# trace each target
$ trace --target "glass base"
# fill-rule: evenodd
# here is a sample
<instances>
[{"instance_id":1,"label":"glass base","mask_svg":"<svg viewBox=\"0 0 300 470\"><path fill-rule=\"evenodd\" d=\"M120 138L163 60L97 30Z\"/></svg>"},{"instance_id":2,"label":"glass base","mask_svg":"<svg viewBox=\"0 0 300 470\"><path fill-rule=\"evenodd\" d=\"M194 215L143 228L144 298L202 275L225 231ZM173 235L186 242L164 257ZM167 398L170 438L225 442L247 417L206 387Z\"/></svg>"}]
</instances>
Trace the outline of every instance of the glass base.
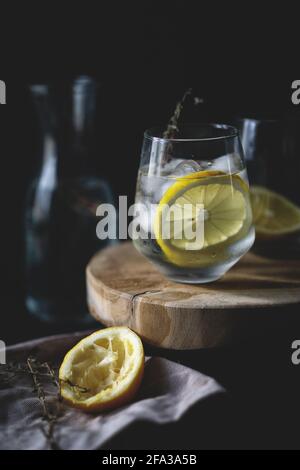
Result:
<instances>
[{"instance_id":1,"label":"glass base","mask_svg":"<svg viewBox=\"0 0 300 470\"><path fill-rule=\"evenodd\" d=\"M228 257L227 259L211 265L194 268L188 267L181 267L167 262L159 255L150 257L148 253L143 252L161 272L165 276L173 282L189 284L204 284L213 282L223 277L230 268L236 264L239 260L252 246L255 238L255 233L253 227L251 227L247 235L243 238L230 245L227 252Z\"/></svg>"},{"instance_id":2,"label":"glass base","mask_svg":"<svg viewBox=\"0 0 300 470\"><path fill-rule=\"evenodd\" d=\"M221 265L208 268L198 269L193 270L188 268L178 268L176 273L176 269L174 265L170 271L164 267L163 269L159 267L160 271L169 279L174 282L180 283L191 284L204 284L216 281L224 276L227 271L239 260L235 259L230 262L222 263Z\"/></svg>"},{"instance_id":3,"label":"glass base","mask_svg":"<svg viewBox=\"0 0 300 470\"><path fill-rule=\"evenodd\" d=\"M224 273L219 276L214 277L214 276L203 277L203 276L200 277L194 276L190 278L178 276L178 277L171 276L167 276L170 281L178 283L191 284L204 284L216 281L222 277L225 273Z\"/></svg>"}]
</instances>

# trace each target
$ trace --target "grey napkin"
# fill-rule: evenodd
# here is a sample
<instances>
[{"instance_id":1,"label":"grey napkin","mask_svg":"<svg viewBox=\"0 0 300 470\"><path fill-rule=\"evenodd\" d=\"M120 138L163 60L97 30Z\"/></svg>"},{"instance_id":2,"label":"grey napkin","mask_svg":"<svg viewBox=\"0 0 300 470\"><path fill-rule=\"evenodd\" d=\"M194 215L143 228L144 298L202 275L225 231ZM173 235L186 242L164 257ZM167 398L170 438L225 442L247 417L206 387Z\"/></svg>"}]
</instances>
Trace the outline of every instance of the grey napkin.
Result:
<instances>
[{"instance_id":1,"label":"grey napkin","mask_svg":"<svg viewBox=\"0 0 300 470\"><path fill-rule=\"evenodd\" d=\"M57 399L57 388L49 375L41 373L40 380L49 419L44 418L45 411L41 400L38 396L38 388L33 386L33 377L21 371L16 373L7 371L4 366L0 366L0 449L100 449L108 446L115 437L125 436L129 427L143 423L151 423L153 428L178 422L200 402L209 397L224 394L224 389L213 379L187 367L160 357L151 357L146 360L144 380L134 402L113 411L96 415L91 415L69 407ZM57 368L67 350L75 344L84 334L78 334L54 336L21 344L8 348L6 361L24 365L29 356L35 357L39 362L47 361Z\"/></svg>"}]
</instances>

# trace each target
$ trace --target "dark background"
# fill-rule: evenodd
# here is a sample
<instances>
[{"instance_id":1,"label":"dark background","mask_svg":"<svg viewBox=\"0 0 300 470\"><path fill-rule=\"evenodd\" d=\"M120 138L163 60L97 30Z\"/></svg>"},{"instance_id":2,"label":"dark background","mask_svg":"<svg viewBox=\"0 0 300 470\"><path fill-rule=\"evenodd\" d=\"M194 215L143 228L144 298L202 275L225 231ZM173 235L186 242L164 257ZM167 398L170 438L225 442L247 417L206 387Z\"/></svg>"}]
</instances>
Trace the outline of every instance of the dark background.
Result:
<instances>
[{"instance_id":1,"label":"dark background","mask_svg":"<svg viewBox=\"0 0 300 470\"><path fill-rule=\"evenodd\" d=\"M88 74L97 78L100 84L96 147L94 161L98 174L109 180L116 195L126 194L133 200L143 132L146 128L167 122L177 101L188 87L193 87L195 94L203 98L204 102L192 116L188 115L182 118L206 121L230 121L237 115L275 116L300 115L297 107L291 104L291 82L297 78L296 28L292 24L293 13L276 12L276 7L272 6L272 15L252 6L232 8L227 4L174 1L170 2L94 2L65 10L48 2L37 4L34 9L20 7L10 16L8 12L2 16L1 41L0 78L7 84L7 105L0 107L0 138L2 214L1 225L3 312L5 319L0 328L0 336L10 342L37 335L32 326L18 327L28 322L23 306L24 285L23 264L23 218L24 199L29 182L35 173L39 155L38 139L39 133L38 124L28 87L32 83L66 80L81 74Z\"/></svg>"},{"instance_id":2,"label":"dark background","mask_svg":"<svg viewBox=\"0 0 300 470\"><path fill-rule=\"evenodd\" d=\"M89 74L97 78L101 84L99 101L100 111L97 132L96 166L99 174L110 181L116 194L127 194L133 199L143 131L147 128L167 121L178 99L186 88L192 86L197 95L204 98L204 104L193 118L208 121L230 121L237 115L277 116L299 115L299 109L291 103L291 82L299 77L297 18L292 9L284 11L275 4L265 12L250 2L239 2L232 7L226 2L159 1L99 2L78 4L67 2L62 3L38 2L32 10L29 2L19 3L11 15L1 7L0 55L0 78L7 83L7 105L0 107L1 213L1 311L0 338L10 343L56 332L51 328L41 326L30 320L24 307L23 240L23 211L26 189L34 173L38 156L38 133L37 122L28 89L30 83L68 79L80 74ZM297 446L297 435L292 428L299 389L295 368L290 376L289 341L282 337L281 343L269 344L275 338L267 338L262 351L248 345L237 354L233 352L203 352L198 356L178 358L216 377L233 391L235 415L231 415L231 408L226 408L224 419L232 424L228 427L211 409L208 446L215 447L224 443L224 436L230 429L229 446ZM179 429L176 444L181 440Z\"/></svg>"}]
</instances>

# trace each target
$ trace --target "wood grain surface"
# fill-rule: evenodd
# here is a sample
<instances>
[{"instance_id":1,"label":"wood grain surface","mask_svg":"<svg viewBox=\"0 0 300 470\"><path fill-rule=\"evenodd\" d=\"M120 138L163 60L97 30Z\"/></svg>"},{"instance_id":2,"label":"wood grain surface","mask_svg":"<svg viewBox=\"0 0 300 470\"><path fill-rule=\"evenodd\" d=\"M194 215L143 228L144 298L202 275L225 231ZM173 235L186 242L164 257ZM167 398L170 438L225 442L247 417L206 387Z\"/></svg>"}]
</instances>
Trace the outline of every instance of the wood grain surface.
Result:
<instances>
[{"instance_id":1,"label":"wood grain surface","mask_svg":"<svg viewBox=\"0 0 300 470\"><path fill-rule=\"evenodd\" d=\"M129 241L117 246L107 248L94 256L87 267L87 295L90 312L98 320L105 325L127 325L139 334L146 342L159 347L175 349L194 349L220 346L237 340L241 341L245 338L255 334L286 326L292 316L300 314L300 260L272 260L249 253L219 281L210 284L200 285L178 284L167 280L148 260L138 253Z\"/></svg>"}]
</instances>

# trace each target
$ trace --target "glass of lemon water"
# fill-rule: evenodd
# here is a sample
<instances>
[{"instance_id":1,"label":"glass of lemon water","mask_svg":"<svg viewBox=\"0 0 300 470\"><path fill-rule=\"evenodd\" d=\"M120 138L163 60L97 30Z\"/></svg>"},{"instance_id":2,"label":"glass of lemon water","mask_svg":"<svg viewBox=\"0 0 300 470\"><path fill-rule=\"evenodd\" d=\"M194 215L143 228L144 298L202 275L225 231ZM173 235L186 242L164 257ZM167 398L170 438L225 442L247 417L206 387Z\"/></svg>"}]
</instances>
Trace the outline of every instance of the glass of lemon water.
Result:
<instances>
[{"instance_id":1,"label":"glass of lemon water","mask_svg":"<svg viewBox=\"0 0 300 470\"><path fill-rule=\"evenodd\" d=\"M246 168L237 129L231 126L218 124L182 126L174 138L164 138L164 129L156 128L145 132L137 183L135 214L138 221L134 242L137 249L157 266L161 272L173 281L185 283L206 283L219 279L249 250L254 241L255 235L253 225Z\"/></svg>"}]
</instances>

